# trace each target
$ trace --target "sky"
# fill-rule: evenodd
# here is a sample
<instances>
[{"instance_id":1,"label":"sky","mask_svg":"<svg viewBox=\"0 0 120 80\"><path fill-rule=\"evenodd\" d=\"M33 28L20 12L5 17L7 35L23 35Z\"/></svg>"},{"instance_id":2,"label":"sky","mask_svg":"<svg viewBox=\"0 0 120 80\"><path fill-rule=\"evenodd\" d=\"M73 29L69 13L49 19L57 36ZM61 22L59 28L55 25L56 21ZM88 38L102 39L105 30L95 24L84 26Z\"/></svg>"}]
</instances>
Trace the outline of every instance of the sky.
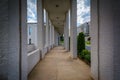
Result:
<instances>
[{"instance_id":1,"label":"sky","mask_svg":"<svg viewBox=\"0 0 120 80\"><path fill-rule=\"evenodd\" d=\"M37 4L36 0L27 0L27 22L30 23L36 23L37 21L37 8L36 4Z\"/></svg>"},{"instance_id":2,"label":"sky","mask_svg":"<svg viewBox=\"0 0 120 80\"><path fill-rule=\"evenodd\" d=\"M90 21L90 0L77 0L77 26L78 26L86 22ZM36 23L37 21L37 9L36 4L37 4L36 0L28 0L27 3L28 1L27 6L28 6L27 9L27 22L30 23Z\"/></svg>"},{"instance_id":3,"label":"sky","mask_svg":"<svg viewBox=\"0 0 120 80\"><path fill-rule=\"evenodd\" d=\"M86 22L89 22L90 20L90 0L77 0L77 26L78 26Z\"/></svg>"}]
</instances>

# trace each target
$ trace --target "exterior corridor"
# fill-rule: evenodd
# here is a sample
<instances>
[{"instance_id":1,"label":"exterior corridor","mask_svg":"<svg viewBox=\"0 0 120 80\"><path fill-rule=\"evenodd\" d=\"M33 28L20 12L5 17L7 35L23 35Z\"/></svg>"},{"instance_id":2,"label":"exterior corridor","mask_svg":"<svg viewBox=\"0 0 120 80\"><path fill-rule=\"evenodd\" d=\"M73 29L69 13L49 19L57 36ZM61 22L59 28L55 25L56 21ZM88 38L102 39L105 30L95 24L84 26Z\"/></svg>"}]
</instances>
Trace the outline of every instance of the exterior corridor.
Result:
<instances>
[{"instance_id":1,"label":"exterior corridor","mask_svg":"<svg viewBox=\"0 0 120 80\"><path fill-rule=\"evenodd\" d=\"M47 53L44 59L39 62L29 75L28 78L28 80L91 80L90 75L90 67L85 63L82 61L78 59L72 59L69 54L70 54L70 53L66 51L63 47L60 46L58 47L53 48L50 52Z\"/></svg>"}]
</instances>

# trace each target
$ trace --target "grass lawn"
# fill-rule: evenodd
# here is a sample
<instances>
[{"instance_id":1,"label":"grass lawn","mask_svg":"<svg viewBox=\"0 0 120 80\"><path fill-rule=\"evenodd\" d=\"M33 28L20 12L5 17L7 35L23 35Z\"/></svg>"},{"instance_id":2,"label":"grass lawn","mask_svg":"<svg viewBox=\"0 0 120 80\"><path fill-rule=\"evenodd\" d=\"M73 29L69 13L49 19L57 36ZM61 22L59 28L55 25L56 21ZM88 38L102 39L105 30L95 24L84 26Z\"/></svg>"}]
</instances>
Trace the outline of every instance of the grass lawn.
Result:
<instances>
[{"instance_id":1,"label":"grass lawn","mask_svg":"<svg viewBox=\"0 0 120 80\"><path fill-rule=\"evenodd\" d=\"M85 44L89 46L90 44L91 46L91 42L90 41L86 41Z\"/></svg>"}]
</instances>

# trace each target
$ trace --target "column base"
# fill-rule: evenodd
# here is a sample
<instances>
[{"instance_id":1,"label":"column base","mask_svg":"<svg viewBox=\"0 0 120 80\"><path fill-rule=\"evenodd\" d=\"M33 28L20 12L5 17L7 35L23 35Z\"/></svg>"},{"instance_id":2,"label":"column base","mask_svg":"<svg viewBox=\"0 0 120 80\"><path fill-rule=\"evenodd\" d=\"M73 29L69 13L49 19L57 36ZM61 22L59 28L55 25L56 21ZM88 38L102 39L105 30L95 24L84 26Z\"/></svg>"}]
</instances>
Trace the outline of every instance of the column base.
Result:
<instances>
[{"instance_id":1,"label":"column base","mask_svg":"<svg viewBox=\"0 0 120 80\"><path fill-rule=\"evenodd\" d=\"M71 53L70 51L70 55L72 59L77 59L78 57L73 55L72 51Z\"/></svg>"}]
</instances>

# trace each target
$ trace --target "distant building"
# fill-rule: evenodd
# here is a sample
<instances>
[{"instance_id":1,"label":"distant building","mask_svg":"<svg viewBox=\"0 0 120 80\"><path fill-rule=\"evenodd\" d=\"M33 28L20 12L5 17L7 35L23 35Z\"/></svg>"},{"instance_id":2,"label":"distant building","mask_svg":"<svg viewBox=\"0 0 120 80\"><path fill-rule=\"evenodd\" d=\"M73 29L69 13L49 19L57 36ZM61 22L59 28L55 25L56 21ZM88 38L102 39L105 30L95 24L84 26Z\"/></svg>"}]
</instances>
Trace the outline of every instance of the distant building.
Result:
<instances>
[{"instance_id":1,"label":"distant building","mask_svg":"<svg viewBox=\"0 0 120 80\"><path fill-rule=\"evenodd\" d=\"M83 24L78 27L77 28L77 35L81 32L82 32L86 35L84 36L89 36L91 34L89 32L90 22L87 22Z\"/></svg>"}]
</instances>

